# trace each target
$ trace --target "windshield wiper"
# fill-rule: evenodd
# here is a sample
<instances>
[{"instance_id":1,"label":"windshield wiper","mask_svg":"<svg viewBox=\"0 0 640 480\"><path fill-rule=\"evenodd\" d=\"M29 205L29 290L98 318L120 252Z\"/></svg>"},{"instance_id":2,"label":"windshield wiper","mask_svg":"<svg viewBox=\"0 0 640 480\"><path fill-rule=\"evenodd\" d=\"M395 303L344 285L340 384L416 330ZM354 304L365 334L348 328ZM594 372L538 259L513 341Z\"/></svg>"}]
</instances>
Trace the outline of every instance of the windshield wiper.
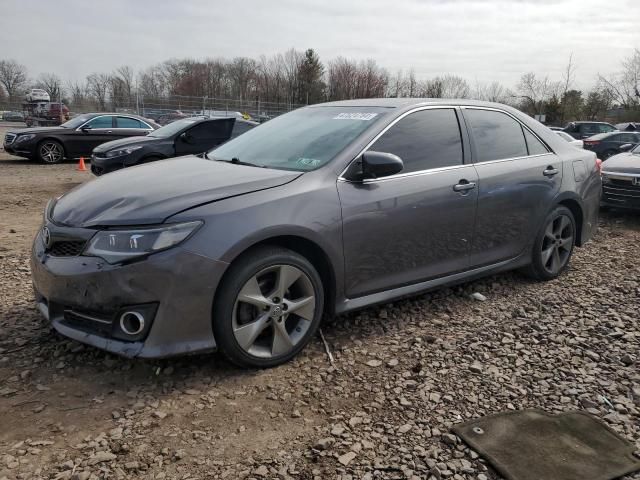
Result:
<instances>
[{"instance_id":1,"label":"windshield wiper","mask_svg":"<svg viewBox=\"0 0 640 480\"><path fill-rule=\"evenodd\" d=\"M256 164L248 162L241 161L239 158L235 157L234 156L231 160L214 158L215 157L207 157L209 156L205 157L212 160L218 161L235 164L238 165L251 166L261 168L267 168L267 166L265 165Z\"/></svg>"}]
</instances>

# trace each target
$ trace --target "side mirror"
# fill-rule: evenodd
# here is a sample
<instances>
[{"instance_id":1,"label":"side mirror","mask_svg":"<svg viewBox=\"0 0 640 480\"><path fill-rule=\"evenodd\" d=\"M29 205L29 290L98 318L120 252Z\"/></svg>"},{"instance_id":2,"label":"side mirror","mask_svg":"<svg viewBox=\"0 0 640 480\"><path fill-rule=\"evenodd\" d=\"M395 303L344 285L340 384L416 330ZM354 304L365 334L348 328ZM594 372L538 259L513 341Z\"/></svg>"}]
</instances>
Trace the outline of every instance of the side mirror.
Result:
<instances>
[{"instance_id":1,"label":"side mirror","mask_svg":"<svg viewBox=\"0 0 640 480\"><path fill-rule=\"evenodd\" d=\"M186 132L184 132L179 135L180 140L184 142L185 143L191 143L191 139L192 139L191 135Z\"/></svg>"},{"instance_id":2,"label":"side mirror","mask_svg":"<svg viewBox=\"0 0 640 480\"><path fill-rule=\"evenodd\" d=\"M628 143L629 144L624 144L619 147L619 149L621 152L625 152L631 150L634 146L634 144Z\"/></svg>"},{"instance_id":3,"label":"side mirror","mask_svg":"<svg viewBox=\"0 0 640 480\"><path fill-rule=\"evenodd\" d=\"M89 125L85 125L81 127L81 131L85 133L86 133L92 129L93 128Z\"/></svg>"},{"instance_id":4,"label":"side mirror","mask_svg":"<svg viewBox=\"0 0 640 480\"><path fill-rule=\"evenodd\" d=\"M358 159L353 163L347 174L347 178L354 181L361 181L367 179L372 179L384 177L392 175L402 171L404 167L402 159L396 155L390 153L371 151L367 151Z\"/></svg>"}]
</instances>

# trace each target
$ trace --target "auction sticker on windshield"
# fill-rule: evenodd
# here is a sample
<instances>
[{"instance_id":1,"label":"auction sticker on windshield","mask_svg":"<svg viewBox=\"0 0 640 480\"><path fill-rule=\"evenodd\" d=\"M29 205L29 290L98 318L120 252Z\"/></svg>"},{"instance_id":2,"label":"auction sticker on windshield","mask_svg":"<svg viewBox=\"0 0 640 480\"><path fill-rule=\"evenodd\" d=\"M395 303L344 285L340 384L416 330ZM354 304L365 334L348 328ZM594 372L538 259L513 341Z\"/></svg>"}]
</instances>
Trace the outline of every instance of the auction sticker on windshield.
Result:
<instances>
[{"instance_id":1,"label":"auction sticker on windshield","mask_svg":"<svg viewBox=\"0 0 640 480\"><path fill-rule=\"evenodd\" d=\"M344 112L346 113L341 113L332 118L334 119L343 120L360 120L367 121L371 120L376 117L379 113L366 113L356 112L352 113Z\"/></svg>"}]
</instances>

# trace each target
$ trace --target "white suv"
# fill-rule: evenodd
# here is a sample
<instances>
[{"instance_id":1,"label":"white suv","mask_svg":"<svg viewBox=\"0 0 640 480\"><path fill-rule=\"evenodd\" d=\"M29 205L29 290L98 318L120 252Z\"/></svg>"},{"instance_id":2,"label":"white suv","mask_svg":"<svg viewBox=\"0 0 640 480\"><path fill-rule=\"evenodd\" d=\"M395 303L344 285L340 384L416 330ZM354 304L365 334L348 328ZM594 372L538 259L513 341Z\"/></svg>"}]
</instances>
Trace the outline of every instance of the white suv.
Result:
<instances>
[{"instance_id":1,"label":"white suv","mask_svg":"<svg viewBox=\"0 0 640 480\"><path fill-rule=\"evenodd\" d=\"M49 94L45 90L39 89L31 89L25 96L27 102L49 102L50 98Z\"/></svg>"}]
</instances>

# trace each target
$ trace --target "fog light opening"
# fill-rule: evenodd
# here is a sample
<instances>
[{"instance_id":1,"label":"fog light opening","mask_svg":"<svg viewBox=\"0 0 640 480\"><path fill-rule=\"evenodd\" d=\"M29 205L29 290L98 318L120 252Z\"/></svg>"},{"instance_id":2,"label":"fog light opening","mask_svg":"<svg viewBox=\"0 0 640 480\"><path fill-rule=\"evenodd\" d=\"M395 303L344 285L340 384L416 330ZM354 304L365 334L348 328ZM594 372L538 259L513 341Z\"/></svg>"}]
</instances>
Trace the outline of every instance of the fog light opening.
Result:
<instances>
[{"instance_id":1,"label":"fog light opening","mask_svg":"<svg viewBox=\"0 0 640 480\"><path fill-rule=\"evenodd\" d=\"M120 316L120 327L122 331L128 335L134 336L140 334L144 329L145 324L143 315L138 312L134 311L127 311Z\"/></svg>"}]
</instances>

